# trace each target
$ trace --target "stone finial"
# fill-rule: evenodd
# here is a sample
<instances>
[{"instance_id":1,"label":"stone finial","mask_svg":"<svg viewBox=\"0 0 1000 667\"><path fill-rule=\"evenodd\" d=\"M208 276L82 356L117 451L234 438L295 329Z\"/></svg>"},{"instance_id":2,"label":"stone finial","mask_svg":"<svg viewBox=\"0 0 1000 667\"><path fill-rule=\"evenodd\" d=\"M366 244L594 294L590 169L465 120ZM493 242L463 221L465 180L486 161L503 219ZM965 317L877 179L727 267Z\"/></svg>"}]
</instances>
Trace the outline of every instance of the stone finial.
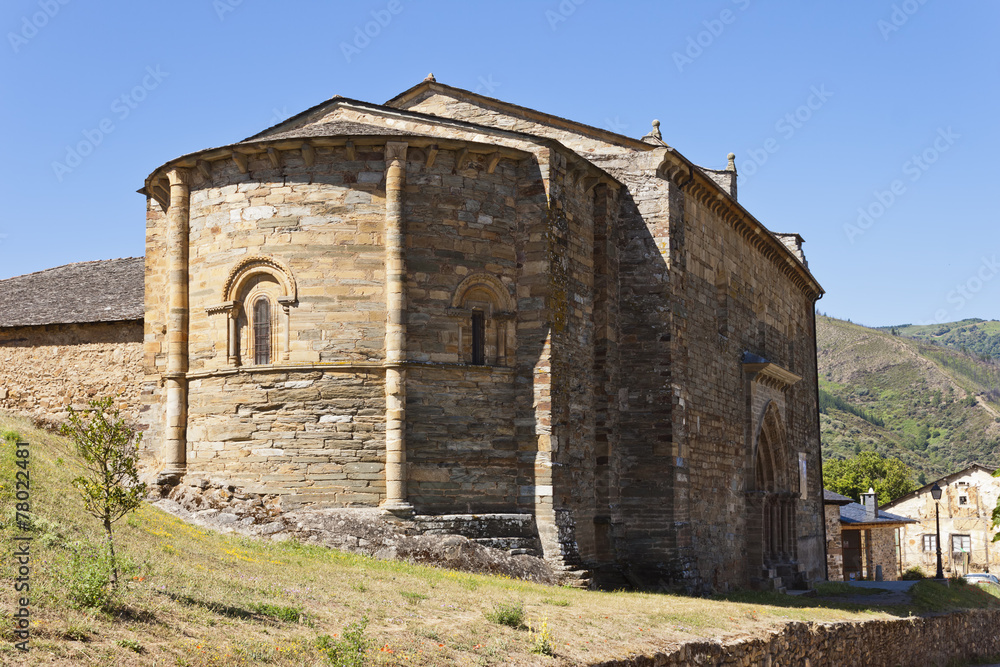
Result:
<instances>
[{"instance_id":1,"label":"stone finial","mask_svg":"<svg viewBox=\"0 0 1000 667\"><path fill-rule=\"evenodd\" d=\"M735 153L731 152L727 156L728 162L726 170L736 172L735 156L736 158Z\"/></svg>"},{"instance_id":2,"label":"stone finial","mask_svg":"<svg viewBox=\"0 0 1000 667\"><path fill-rule=\"evenodd\" d=\"M433 73L429 73L425 78L424 81L427 82L436 82L436 79Z\"/></svg>"},{"instance_id":3,"label":"stone finial","mask_svg":"<svg viewBox=\"0 0 1000 667\"><path fill-rule=\"evenodd\" d=\"M662 136L659 128L660 124L660 120L654 119L652 122L653 129L641 138L648 143L658 143L662 144Z\"/></svg>"}]
</instances>

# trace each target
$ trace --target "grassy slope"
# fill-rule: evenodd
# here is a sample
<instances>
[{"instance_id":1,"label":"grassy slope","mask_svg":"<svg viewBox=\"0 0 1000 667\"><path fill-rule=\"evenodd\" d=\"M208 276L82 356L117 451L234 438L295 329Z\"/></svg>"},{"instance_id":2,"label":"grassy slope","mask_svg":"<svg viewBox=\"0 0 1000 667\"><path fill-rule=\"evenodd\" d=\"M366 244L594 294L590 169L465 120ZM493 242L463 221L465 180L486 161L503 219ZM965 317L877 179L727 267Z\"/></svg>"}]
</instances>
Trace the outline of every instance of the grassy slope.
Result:
<instances>
[{"instance_id":1,"label":"grassy slope","mask_svg":"<svg viewBox=\"0 0 1000 667\"><path fill-rule=\"evenodd\" d=\"M909 607L872 611L859 606L769 594L742 594L711 600L661 594L587 592L358 557L311 546L253 541L193 527L147 505L118 528L120 548L138 567L128 578L122 602L111 612L90 612L72 608L65 599L67 579L58 570L68 541L100 538L94 521L86 516L68 482L73 473L69 448L61 438L30 428L23 422L0 416L0 430L16 429L31 442L32 505L40 528L34 533L32 587L32 650L26 658L13 650L7 624L0 631L0 664L113 665L323 665L329 656L317 646L317 637L329 634L335 642L348 624L367 615L372 643L366 665L482 665L585 664L640 652L648 654L688 640L710 637L724 640L767 632L790 620L823 621L898 617L927 610L998 604L997 600L974 589L954 592L943 589ZM495 603L522 602L530 620L548 619L558 660L531 655L529 632L490 623L484 615ZM9 506L12 446L0 444L0 507ZM5 558L0 565L0 608L11 609L14 599L11 562ZM5 554L17 529L5 514L0 539ZM283 609L302 613L298 623L280 619Z\"/></svg>"},{"instance_id":2,"label":"grassy slope","mask_svg":"<svg viewBox=\"0 0 1000 667\"><path fill-rule=\"evenodd\" d=\"M955 349L965 348L980 355L989 355L993 357L1000 357L1000 322L993 320L968 319L955 322L927 325L914 325L910 324L892 327L882 327L878 330L887 331L895 329L899 335Z\"/></svg>"},{"instance_id":3,"label":"grassy slope","mask_svg":"<svg viewBox=\"0 0 1000 667\"><path fill-rule=\"evenodd\" d=\"M1000 368L960 352L819 315L817 322L820 387L859 408L877 415L885 422L883 427L846 412L830 409L821 418L824 457L849 457L859 448L899 457L918 472L923 471L929 479L951 472L973 462L1000 465L1000 430L995 411L998 406L991 400L984 406L976 402L975 394L987 394L1000 378Z\"/></svg>"}]
</instances>

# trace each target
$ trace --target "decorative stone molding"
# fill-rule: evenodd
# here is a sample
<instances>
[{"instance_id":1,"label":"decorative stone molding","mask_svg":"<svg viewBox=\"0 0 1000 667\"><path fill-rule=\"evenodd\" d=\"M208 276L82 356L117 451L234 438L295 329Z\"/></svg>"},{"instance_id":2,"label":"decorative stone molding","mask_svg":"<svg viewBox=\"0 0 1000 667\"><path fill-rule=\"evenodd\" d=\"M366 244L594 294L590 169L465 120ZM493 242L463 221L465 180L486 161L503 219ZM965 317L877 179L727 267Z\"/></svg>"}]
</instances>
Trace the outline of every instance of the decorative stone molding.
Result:
<instances>
[{"instance_id":1,"label":"decorative stone molding","mask_svg":"<svg viewBox=\"0 0 1000 667\"><path fill-rule=\"evenodd\" d=\"M757 382L783 392L800 381L801 377L763 358L749 353L744 353L742 368L752 382Z\"/></svg>"},{"instance_id":2,"label":"decorative stone molding","mask_svg":"<svg viewBox=\"0 0 1000 667\"><path fill-rule=\"evenodd\" d=\"M279 303L294 303L297 299L297 287L296 282L289 268L282 262L273 257L261 256L251 256L243 259L231 270L223 288L223 302L234 302L238 300L239 293L248 280L254 276L263 273L272 276L282 287L283 293L279 299Z\"/></svg>"},{"instance_id":3,"label":"decorative stone molding","mask_svg":"<svg viewBox=\"0 0 1000 667\"><path fill-rule=\"evenodd\" d=\"M469 292L478 287L483 287L495 297L494 305L494 312L490 315L496 317L501 313L510 314L516 310L516 306L508 290L500 280L490 274L482 273L476 273L468 276L457 287L451 303L451 310L461 310Z\"/></svg>"}]
</instances>

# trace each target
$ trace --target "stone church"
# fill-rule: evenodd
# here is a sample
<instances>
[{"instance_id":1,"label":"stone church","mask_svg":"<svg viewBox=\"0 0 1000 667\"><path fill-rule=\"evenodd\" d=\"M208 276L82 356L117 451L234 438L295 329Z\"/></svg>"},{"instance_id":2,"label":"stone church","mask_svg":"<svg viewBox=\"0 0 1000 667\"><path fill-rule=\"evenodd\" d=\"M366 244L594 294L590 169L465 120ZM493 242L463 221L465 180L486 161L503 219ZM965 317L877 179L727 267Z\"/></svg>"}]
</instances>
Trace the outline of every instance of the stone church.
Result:
<instances>
[{"instance_id":1,"label":"stone church","mask_svg":"<svg viewBox=\"0 0 1000 667\"><path fill-rule=\"evenodd\" d=\"M280 496L284 507L378 507L404 523L444 515L457 522L493 515L529 517L544 559L565 567L626 570L642 581L704 590L795 585L823 578L825 564L814 314L822 289L807 268L799 235L772 233L738 203L733 155L724 171L697 167L662 139L658 124L639 140L438 83L432 76L382 105L337 96L243 141L178 157L152 172L140 192L147 196L142 398L148 454L165 482L195 477Z\"/></svg>"}]
</instances>

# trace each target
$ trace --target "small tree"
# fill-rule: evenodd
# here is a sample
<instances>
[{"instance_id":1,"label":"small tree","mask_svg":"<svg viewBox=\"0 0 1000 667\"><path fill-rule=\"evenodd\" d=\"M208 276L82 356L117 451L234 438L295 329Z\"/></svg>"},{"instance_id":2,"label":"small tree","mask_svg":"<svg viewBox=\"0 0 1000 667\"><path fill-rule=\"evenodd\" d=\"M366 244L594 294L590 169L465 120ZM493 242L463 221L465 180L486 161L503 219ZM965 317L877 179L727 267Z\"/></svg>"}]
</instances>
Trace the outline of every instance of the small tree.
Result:
<instances>
[{"instance_id":1,"label":"small tree","mask_svg":"<svg viewBox=\"0 0 1000 667\"><path fill-rule=\"evenodd\" d=\"M139 507L146 493L146 485L138 480L138 447L142 434L128 425L115 406L113 397L105 397L89 401L88 418L70 407L68 421L60 430L74 441L78 453L83 460L83 474L71 481L82 495L86 511L102 522L106 535L111 563L111 585L117 587L118 567L115 555L112 528L112 524Z\"/></svg>"}]
</instances>

